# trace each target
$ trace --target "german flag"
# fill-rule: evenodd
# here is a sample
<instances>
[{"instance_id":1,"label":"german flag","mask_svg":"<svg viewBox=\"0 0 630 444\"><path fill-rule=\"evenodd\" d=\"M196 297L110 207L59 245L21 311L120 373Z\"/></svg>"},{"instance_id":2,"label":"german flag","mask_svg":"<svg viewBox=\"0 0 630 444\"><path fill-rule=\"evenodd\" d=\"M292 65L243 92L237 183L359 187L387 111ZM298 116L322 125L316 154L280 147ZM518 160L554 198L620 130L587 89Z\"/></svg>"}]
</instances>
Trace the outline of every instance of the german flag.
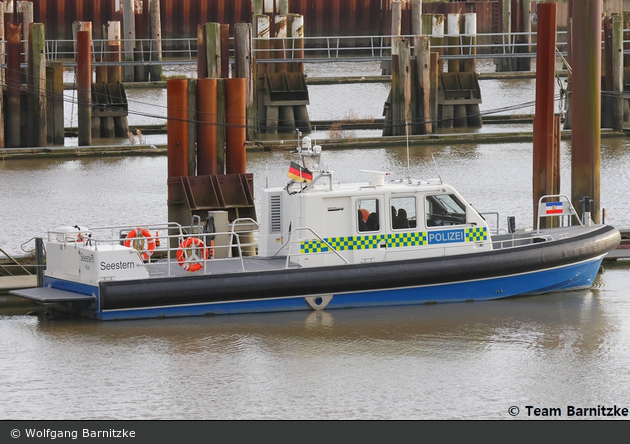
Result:
<instances>
[{"instance_id":1,"label":"german flag","mask_svg":"<svg viewBox=\"0 0 630 444\"><path fill-rule=\"evenodd\" d=\"M310 182L313 177L312 173L307 169L302 167L295 162L291 162L288 174L287 176L295 181L302 182Z\"/></svg>"}]
</instances>

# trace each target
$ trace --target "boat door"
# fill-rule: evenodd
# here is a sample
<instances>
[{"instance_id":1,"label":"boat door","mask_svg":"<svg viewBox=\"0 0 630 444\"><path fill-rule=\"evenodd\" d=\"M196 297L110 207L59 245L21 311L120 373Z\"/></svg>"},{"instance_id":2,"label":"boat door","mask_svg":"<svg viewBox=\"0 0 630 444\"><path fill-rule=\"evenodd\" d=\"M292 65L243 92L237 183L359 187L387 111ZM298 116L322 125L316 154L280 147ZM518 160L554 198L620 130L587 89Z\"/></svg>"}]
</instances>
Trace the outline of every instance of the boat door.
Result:
<instances>
[{"instance_id":1,"label":"boat door","mask_svg":"<svg viewBox=\"0 0 630 444\"><path fill-rule=\"evenodd\" d=\"M377 262L385 261L387 252L385 230L386 222L383 210L383 196L379 197L361 197L355 199L354 205L356 217L353 223L354 233L352 237L351 247L353 252L354 263Z\"/></svg>"}]
</instances>

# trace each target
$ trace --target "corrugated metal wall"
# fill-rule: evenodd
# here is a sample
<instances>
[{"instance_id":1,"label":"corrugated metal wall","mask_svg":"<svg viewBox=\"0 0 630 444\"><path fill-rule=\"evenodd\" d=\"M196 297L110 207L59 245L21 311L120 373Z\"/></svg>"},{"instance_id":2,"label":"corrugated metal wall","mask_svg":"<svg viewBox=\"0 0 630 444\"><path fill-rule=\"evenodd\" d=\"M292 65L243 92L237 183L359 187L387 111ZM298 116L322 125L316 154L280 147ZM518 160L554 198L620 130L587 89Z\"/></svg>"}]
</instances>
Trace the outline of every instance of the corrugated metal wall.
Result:
<instances>
[{"instance_id":1,"label":"corrugated metal wall","mask_svg":"<svg viewBox=\"0 0 630 444\"><path fill-rule=\"evenodd\" d=\"M376 35L390 32L389 0L289 0L289 12L304 15L306 35L312 36L331 35ZM195 37L197 25L212 22L231 24L242 22L251 22L252 12L252 0L161 0L161 18L163 30L163 38ZM34 7L34 21L46 24L46 34L49 39L70 39L72 35L72 22L77 21L92 21L95 39L101 37L102 26L111 20L123 20L119 9L120 0L32 0ZM491 32L492 14L492 1L468 1L466 2L440 3L423 2L423 10L428 13L478 12L478 32ZM136 16L136 33L138 38L149 38L149 0L136 0L142 13ZM403 11L403 32L407 33L410 27L410 19L408 11Z\"/></svg>"},{"instance_id":2,"label":"corrugated metal wall","mask_svg":"<svg viewBox=\"0 0 630 444\"><path fill-rule=\"evenodd\" d=\"M289 12L304 15L306 36L339 35L371 35L388 34L391 26L389 0L289 0ZM197 25L212 22L227 24L252 21L252 0L161 0L161 18L163 29L163 38L195 37ZM34 6L34 21L46 24L46 34L49 39L70 39L72 35L72 22L77 21L93 21L94 38L101 38L102 25L111 20L123 20L119 10L121 0L31 0ZM479 33L492 33L493 5L498 0L481 0L479 1L423 2L423 12L439 14L476 12L478 21L477 28ZM149 0L136 0L138 7L143 12L136 17L137 38L149 38ZM566 28L567 3L558 1L558 28ZM630 0L607 0L608 9L615 11L630 7ZM403 33L408 33L410 28L409 11L403 10ZM406 3L410 9L411 0Z\"/></svg>"}]
</instances>

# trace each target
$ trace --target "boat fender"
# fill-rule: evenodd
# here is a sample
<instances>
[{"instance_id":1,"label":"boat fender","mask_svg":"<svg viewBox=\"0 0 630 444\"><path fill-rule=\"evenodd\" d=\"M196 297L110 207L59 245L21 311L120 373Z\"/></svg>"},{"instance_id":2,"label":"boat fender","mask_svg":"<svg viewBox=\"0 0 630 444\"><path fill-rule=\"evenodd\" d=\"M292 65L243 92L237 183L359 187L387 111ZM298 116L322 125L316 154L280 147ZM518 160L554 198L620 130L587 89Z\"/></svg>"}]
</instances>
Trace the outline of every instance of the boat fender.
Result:
<instances>
[{"instance_id":1,"label":"boat fender","mask_svg":"<svg viewBox=\"0 0 630 444\"><path fill-rule=\"evenodd\" d=\"M156 243L150 232L146 229L136 228L128 233L124 242L124 246L127 247L133 246L139 253L140 257L145 261L149 259L156 247ZM145 246L145 240L146 242L146 249Z\"/></svg>"},{"instance_id":2,"label":"boat fender","mask_svg":"<svg viewBox=\"0 0 630 444\"><path fill-rule=\"evenodd\" d=\"M307 303L311 309L316 310L321 310L325 309L332 299L334 295L328 294L324 295L308 296L304 298Z\"/></svg>"},{"instance_id":3,"label":"boat fender","mask_svg":"<svg viewBox=\"0 0 630 444\"><path fill-rule=\"evenodd\" d=\"M177 259L180 266L186 271L195 272L201 270L203 267L202 261L209 258L209 252L202 240L196 237L189 237L180 244L177 253ZM201 257L198 256L196 252L198 249L201 253Z\"/></svg>"}]
</instances>

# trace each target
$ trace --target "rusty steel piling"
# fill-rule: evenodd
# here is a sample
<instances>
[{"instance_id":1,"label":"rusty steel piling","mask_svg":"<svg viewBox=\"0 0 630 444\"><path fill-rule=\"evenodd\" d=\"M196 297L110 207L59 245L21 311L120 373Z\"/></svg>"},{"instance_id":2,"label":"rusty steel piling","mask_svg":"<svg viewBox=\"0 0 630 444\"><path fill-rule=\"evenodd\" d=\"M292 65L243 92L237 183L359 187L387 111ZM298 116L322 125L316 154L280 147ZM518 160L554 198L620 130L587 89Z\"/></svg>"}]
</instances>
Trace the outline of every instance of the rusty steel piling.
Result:
<instances>
[{"instance_id":1,"label":"rusty steel piling","mask_svg":"<svg viewBox=\"0 0 630 444\"><path fill-rule=\"evenodd\" d=\"M537 65L536 74L536 101L534 123L533 165L533 211L534 226L537 222L538 206L539 199L545 195L557 194L559 190L554 189L553 173L555 168L554 161L554 106L555 84L556 18L556 7L555 3L538 4L537 56L536 61Z\"/></svg>"},{"instance_id":2,"label":"rusty steel piling","mask_svg":"<svg viewBox=\"0 0 630 444\"><path fill-rule=\"evenodd\" d=\"M226 174L237 174L246 173L246 102L246 83L244 78L232 78L225 79L226 117Z\"/></svg>"},{"instance_id":3,"label":"rusty steel piling","mask_svg":"<svg viewBox=\"0 0 630 444\"><path fill-rule=\"evenodd\" d=\"M77 31L77 91L78 113L78 142L80 146L87 146L91 145L92 139L92 100L91 96L92 78L91 51L91 31Z\"/></svg>"},{"instance_id":4,"label":"rusty steel piling","mask_svg":"<svg viewBox=\"0 0 630 444\"><path fill-rule=\"evenodd\" d=\"M197 138L197 175L215 175L219 173L218 168L217 155L218 151L217 140L217 79L205 78L197 80L197 94L197 117L198 121Z\"/></svg>"},{"instance_id":5,"label":"rusty steel piling","mask_svg":"<svg viewBox=\"0 0 630 444\"><path fill-rule=\"evenodd\" d=\"M168 178L172 178L180 176L188 176L188 79L169 79L167 82L167 109L168 131L167 135L168 171Z\"/></svg>"}]
</instances>

